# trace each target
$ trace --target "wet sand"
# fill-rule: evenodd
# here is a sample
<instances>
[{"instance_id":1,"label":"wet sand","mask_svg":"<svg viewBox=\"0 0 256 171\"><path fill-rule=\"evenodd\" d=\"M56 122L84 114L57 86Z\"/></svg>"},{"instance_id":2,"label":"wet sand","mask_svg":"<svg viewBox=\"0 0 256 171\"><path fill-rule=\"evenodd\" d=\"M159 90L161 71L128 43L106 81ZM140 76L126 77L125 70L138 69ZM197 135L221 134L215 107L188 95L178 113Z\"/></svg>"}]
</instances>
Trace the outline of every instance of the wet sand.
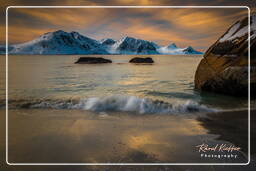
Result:
<instances>
[{"instance_id":1,"label":"wet sand","mask_svg":"<svg viewBox=\"0 0 256 171\"><path fill-rule=\"evenodd\" d=\"M198 118L198 119L201 123L202 126L206 128L209 132L211 134L216 134L220 135L217 139L224 140L231 142L236 145L241 147L243 152L248 153L248 111L246 110L241 110L239 111L222 112L216 113L211 113ZM256 143L255 136L256 125L256 117L254 117L256 113L256 109L252 109L254 110L251 110L251 144ZM251 154L255 156L256 150L252 144L251 153Z\"/></svg>"},{"instance_id":2,"label":"wet sand","mask_svg":"<svg viewBox=\"0 0 256 171\"><path fill-rule=\"evenodd\" d=\"M36 109L32 110L19 110L9 110L9 162L14 163L43 163L47 162L52 163L56 162L61 163L67 162L76 163L82 162L127 163L195 163L195 162L204 163L226 162L233 163L245 163L247 161L243 154L238 152L238 159L223 159L201 158L200 154L195 146L204 142L209 144L224 143L230 144L229 142L216 139L220 136L212 134L201 125L201 121L198 121L196 116L190 115L184 115L180 116L172 115L164 115L160 116L148 115L143 115L115 114L107 115L106 113L96 114L85 111L71 110L40 110ZM104 169L119 170L137 170L170 170L170 168L177 170L212 170L213 166L111 166L68 166L70 167L58 166L33 167L25 166L18 170L31 170L28 168L41 168L38 170L49 170L53 168L64 170L100 170ZM1 152L1 160L4 161L4 139L2 133L0 146ZM226 170L226 167L214 166L215 169ZM9 170L19 166L5 166ZM1 112L1 121L4 115L3 109Z\"/></svg>"},{"instance_id":3,"label":"wet sand","mask_svg":"<svg viewBox=\"0 0 256 171\"><path fill-rule=\"evenodd\" d=\"M109 115L104 113L98 114L91 113L87 111L71 110L37 110L39 109L29 110L9 110L9 162L14 163L26 163L63 162L110 163L174 163L185 162L189 163L200 162L245 162L246 160L241 153L238 159L225 160L201 158L196 146L206 142L209 144L223 143L223 141L215 141L216 135L208 134L206 129L202 127L193 115L138 115L120 114L118 113Z\"/></svg>"}]
</instances>

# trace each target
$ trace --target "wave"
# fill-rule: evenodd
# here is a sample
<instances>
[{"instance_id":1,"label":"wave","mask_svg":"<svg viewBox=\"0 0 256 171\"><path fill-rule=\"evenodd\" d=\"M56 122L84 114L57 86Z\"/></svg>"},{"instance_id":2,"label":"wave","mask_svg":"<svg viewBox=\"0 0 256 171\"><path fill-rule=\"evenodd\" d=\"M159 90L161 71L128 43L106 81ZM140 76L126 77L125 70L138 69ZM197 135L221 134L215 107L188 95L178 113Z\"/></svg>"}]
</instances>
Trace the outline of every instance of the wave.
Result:
<instances>
[{"instance_id":1,"label":"wave","mask_svg":"<svg viewBox=\"0 0 256 171\"><path fill-rule=\"evenodd\" d=\"M146 90L145 93L149 95L158 96L166 97L170 98L174 98L189 99L196 99L197 96L196 95L182 92L164 92L154 91L150 91Z\"/></svg>"},{"instance_id":2,"label":"wave","mask_svg":"<svg viewBox=\"0 0 256 171\"><path fill-rule=\"evenodd\" d=\"M29 100L31 101L23 100L9 101L9 108L28 108L32 109L36 108L45 109L72 109L87 110L97 112L130 112L142 114L170 114L183 113L206 112L215 112L216 110L189 100L185 102L169 103L163 101L157 100L153 100L145 98L141 98L133 96L126 96L117 95L113 96L101 97L85 98L81 99L57 100L50 99L38 100Z\"/></svg>"}]
</instances>

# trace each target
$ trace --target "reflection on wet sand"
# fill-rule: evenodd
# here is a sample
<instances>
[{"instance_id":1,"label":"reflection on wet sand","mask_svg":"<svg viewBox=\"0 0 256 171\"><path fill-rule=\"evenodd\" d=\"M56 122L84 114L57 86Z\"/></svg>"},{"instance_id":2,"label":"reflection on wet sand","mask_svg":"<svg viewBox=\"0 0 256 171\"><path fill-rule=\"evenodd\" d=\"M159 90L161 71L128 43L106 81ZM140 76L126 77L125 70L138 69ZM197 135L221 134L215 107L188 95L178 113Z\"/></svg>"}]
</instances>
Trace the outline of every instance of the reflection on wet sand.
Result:
<instances>
[{"instance_id":1,"label":"reflection on wet sand","mask_svg":"<svg viewBox=\"0 0 256 171\"><path fill-rule=\"evenodd\" d=\"M9 110L9 162L28 162L26 163L43 162L81 162L94 163L98 162L103 163L137 163L190 162L225 162L225 160L208 159L206 158L202 159L196 150L195 146L204 142L216 144L215 135L208 135L206 130L192 117L188 116L166 115L157 116L151 115L131 115L118 113L110 115L103 113L97 114L86 111L68 110L49 110L27 109L25 110ZM240 154L240 158L229 162L245 162Z\"/></svg>"}]
</instances>

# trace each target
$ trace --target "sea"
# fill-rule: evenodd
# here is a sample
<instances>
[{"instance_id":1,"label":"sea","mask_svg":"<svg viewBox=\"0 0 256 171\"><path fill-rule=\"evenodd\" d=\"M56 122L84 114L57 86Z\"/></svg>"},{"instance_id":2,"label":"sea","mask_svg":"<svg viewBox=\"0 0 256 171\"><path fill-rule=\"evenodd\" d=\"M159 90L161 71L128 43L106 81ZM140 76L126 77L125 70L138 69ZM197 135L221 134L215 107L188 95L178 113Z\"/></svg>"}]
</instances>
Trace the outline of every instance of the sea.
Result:
<instances>
[{"instance_id":1,"label":"sea","mask_svg":"<svg viewBox=\"0 0 256 171\"><path fill-rule=\"evenodd\" d=\"M94 164L99 163L104 164L155 163L243 163L247 163L246 150L230 152L209 152L203 153L198 150L198 146L206 143L210 147L223 144L230 146L238 146L225 140L231 137L216 135L209 131L196 117L205 117L209 113L247 109L248 103L247 98L241 98L194 90L194 78L196 69L203 55L92 55L96 57L103 57L114 62L106 64L74 64L82 55L8 55L8 68L5 67L6 61L5 56L0 56L0 151L0 160L15 164L38 164L57 163ZM85 166L77 167L70 170L124 170L125 166L120 166L113 168L109 166ZM134 57L150 57L156 62L152 64L133 64L128 61ZM141 170L168 170L167 166L150 166L141 166ZM215 169L219 166L194 166L195 170L202 171ZM6 108L6 71L8 71L8 112ZM175 166L177 170L191 170L192 166ZM231 130L220 125L218 129L224 133ZM33 167L24 167L24 170L34 170ZM64 166L59 166L60 170L65 170ZM46 171L52 166L45 166ZM12 170L11 166L4 170ZM233 158L228 158L232 154Z\"/></svg>"},{"instance_id":2,"label":"sea","mask_svg":"<svg viewBox=\"0 0 256 171\"><path fill-rule=\"evenodd\" d=\"M133 64L129 63L130 59L137 56L146 57L145 55L92 55L96 57L99 56L113 60L112 64L73 64L81 55L9 55L8 60L8 94L9 108L25 108L62 109L66 110L71 109L87 110L97 112L130 112L130 114L181 114L199 112L208 112L224 110L246 109L248 105L248 98L240 98L199 91L194 89L194 78L197 67L203 55L150 55L156 63L152 64ZM1 56L0 70L1 74L0 100L0 106L5 108L5 56Z\"/></svg>"}]
</instances>

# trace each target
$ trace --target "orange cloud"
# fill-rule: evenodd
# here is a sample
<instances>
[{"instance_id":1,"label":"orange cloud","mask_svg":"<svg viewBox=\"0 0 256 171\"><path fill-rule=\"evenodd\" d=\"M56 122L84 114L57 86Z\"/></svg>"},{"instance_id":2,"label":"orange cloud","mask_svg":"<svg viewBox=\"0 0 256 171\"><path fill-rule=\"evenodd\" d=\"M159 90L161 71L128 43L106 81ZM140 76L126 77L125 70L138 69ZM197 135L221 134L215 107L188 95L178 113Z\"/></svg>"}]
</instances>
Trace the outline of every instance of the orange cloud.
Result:
<instances>
[{"instance_id":1,"label":"orange cloud","mask_svg":"<svg viewBox=\"0 0 256 171\"><path fill-rule=\"evenodd\" d=\"M2 25L0 25L0 34L1 32L0 36L0 40L1 40L3 41L0 43L5 43L4 39L5 40L6 33L5 35L6 31L6 27Z\"/></svg>"},{"instance_id":2,"label":"orange cloud","mask_svg":"<svg viewBox=\"0 0 256 171\"><path fill-rule=\"evenodd\" d=\"M50 31L54 31L60 29L67 31L73 31L82 30L89 27L97 27L111 19L111 13L106 9L30 9L24 8L26 9L22 9L16 8L18 9L10 9L9 13L15 12L19 14L28 15L28 19L32 17L34 21L35 20L41 21L47 25L42 25L42 28L32 24L28 26L23 23L24 21L20 19L9 18L9 37L12 42L22 42L22 39L24 39L23 42L36 37L40 35L36 33L43 34L45 30ZM49 25L48 29L45 28ZM100 18L101 22L98 22Z\"/></svg>"},{"instance_id":3,"label":"orange cloud","mask_svg":"<svg viewBox=\"0 0 256 171\"><path fill-rule=\"evenodd\" d=\"M47 29L37 29L26 27L22 27L18 28L14 26L10 26L8 29L8 40L10 43L13 42L23 43L24 42L29 41L47 32L53 31L55 30Z\"/></svg>"},{"instance_id":4,"label":"orange cloud","mask_svg":"<svg viewBox=\"0 0 256 171\"><path fill-rule=\"evenodd\" d=\"M86 9L88 10L80 9L32 9L24 8L26 9L11 9L10 11L14 10L15 11L20 13L29 15L30 16L50 23L50 24L67 27L70 23L73 27L79 27L86 26L90 24L95 22L95 18L99 18L104 16L104 10L106 9ZM94 10L96 11L92 12L90 12Z\"/></svg>"},{"instance_id":5,"label":"orange cloud","mask_svg":"<svg viewBox=\"0 0 256 171\"><path fill-rule=\"evenodd\" d=\"M237 11L226 9L169 9L150 9L146 8L126 9L108 9L104 8L98 9L76 9L72 8L62 9L43 9L10 9L9 13L15 14L16 19L10 16L10 24L9 37L11 42L20 42L30 40L46 32L61 29L68 31L78 31L85 34L87 36L99 39L107 37L119 38L125 35L153 41L163 44L169 44L170 42L174 42L181 46L185 46L189 45L201 47L207 47L217 39L239 16L243 15L247 10L237 10ZM30 20L31 24L24 24L24 17L26 15L25 19ZM32 23L38 20L37 25ZM144 3L151 3L151 1L145 1ZM23 17L19 18L18 15L22 15ZM222 16L223 12L226 15Z\"/></svg>"}]
</instances>

